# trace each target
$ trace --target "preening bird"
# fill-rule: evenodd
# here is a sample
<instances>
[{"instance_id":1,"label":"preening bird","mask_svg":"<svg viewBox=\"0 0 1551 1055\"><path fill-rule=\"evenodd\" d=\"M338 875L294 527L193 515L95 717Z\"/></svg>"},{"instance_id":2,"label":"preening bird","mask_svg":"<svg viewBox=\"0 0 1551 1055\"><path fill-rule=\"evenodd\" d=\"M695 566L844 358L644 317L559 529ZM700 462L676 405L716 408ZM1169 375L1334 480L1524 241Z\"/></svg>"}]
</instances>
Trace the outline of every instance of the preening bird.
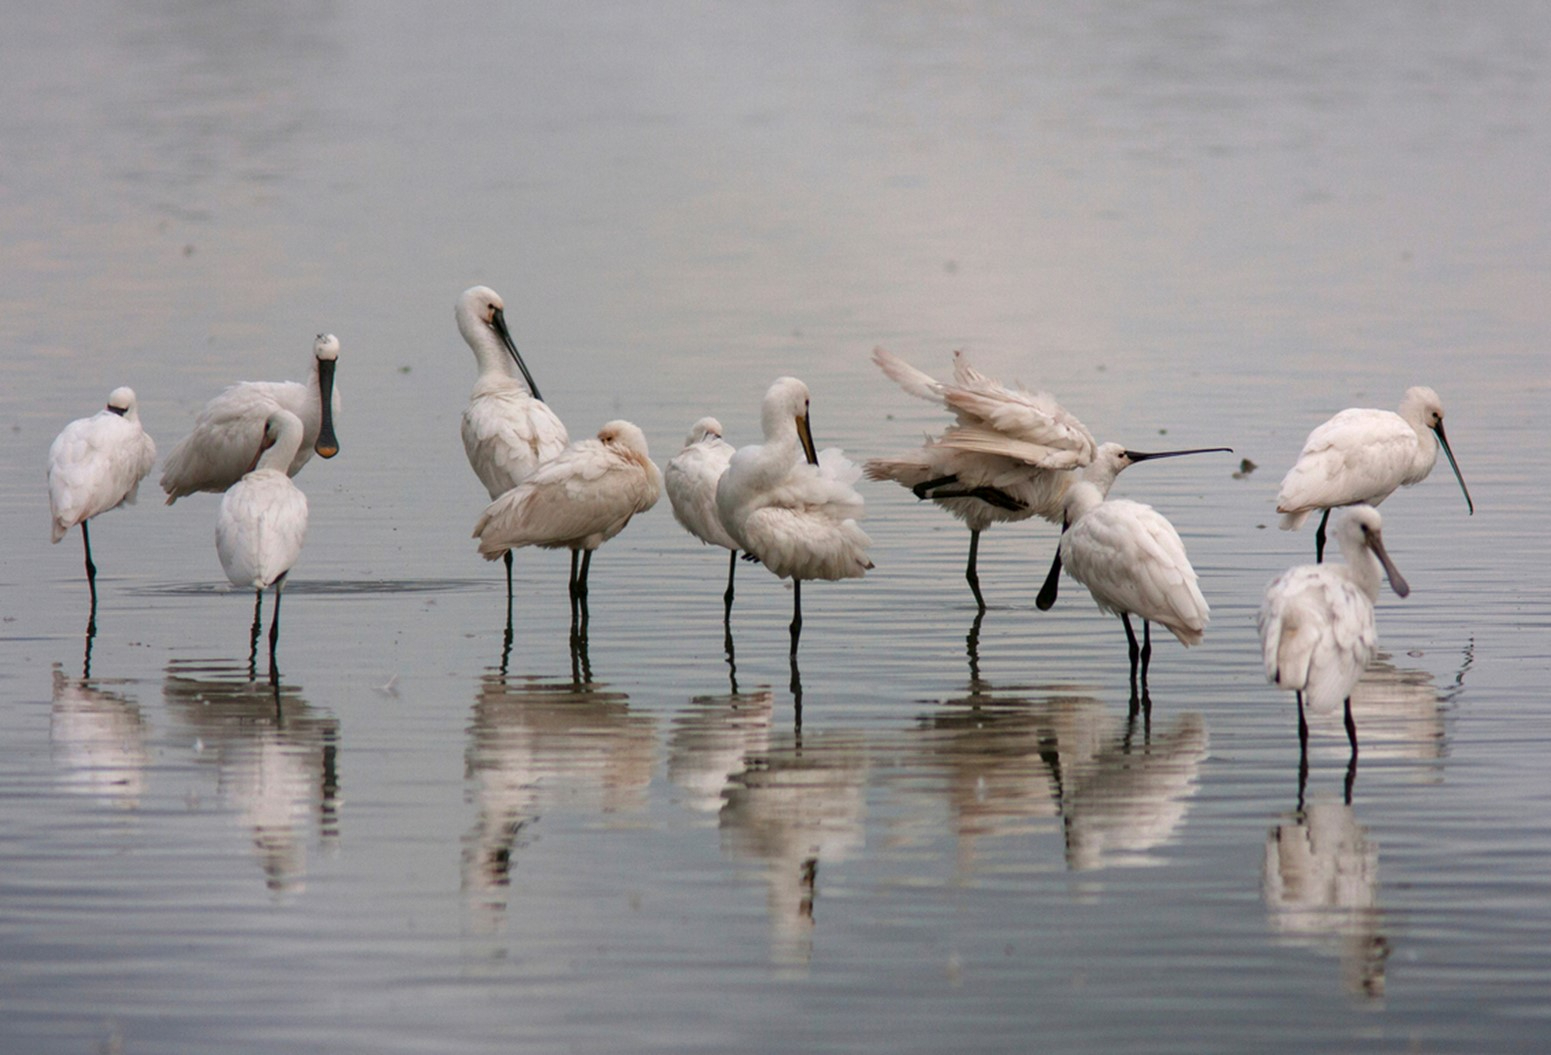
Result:
<instances>
[{"instance_id":1,"label":"preening bird","mask_svg":"<svg viewBox=\"0 0 1551 1055\"><path fill-rule=\"evenodd\" d=\"M1466 498L1468 511L1473 514L1473 503L1447 439L1443 426L1444 410L1435 390L1418 385L1407 390L1397 413L1380 409L1348 408L1311 431L1297 461L1284 478L1276 501L1282 530L1296 530L1314 510L1323 511L1316 534L1316 564L1323 559L1328 519L1332 508L1362 503L1376 506L1401 486L1413 486L1432 472L1441 445Z\"/></svg>"},{"instance_id":2,"label":"preening bird","mask_svg":"<svg viewBox=\"0 0 1551 1055\"><path fill-rule=\"evenodd\" d=\"M469 463L493 500L524 482L538 466L559 454L569 443L566 427L544 401L507 328L502 297L487 286L475 286L461 293L454 312L459 331L474 354L479 372L461 423L461 434ZM512 600L512 554L504 553L509 614Z\"/></svg>"},{"instance_id":3,"label":"preening bird","mask_svg":"<svg viewBox=\"0 0 1551 1055\"><path fill-rule=\"evenodd\" d=\"M734 453L734 448L724 440L721 423L713 417L704 417L694 424L682 450L667 463L664 472L664 484L675 518L685 529L705 543L730 550L728 579L724 597L724 619L729 619L734 596L734 581L739 547L723 526L716 510L716 488Z\"/></svg>"},{"instance_id":4,"label":"preening bird","mask_svg":"<svg viewBox=\"0 0 1551 1055\"><path fill-rule=\"evenodd\" d=\"M662 475L649 457L645 436L635 424L617 419L602 426L596 437L571 444L532 472L522 483L506 492L486 507L473 529L481 556L494 561L510 550L527 546L571 550L570 594L573 632L585 633L587 621L587 580L592 552L619 533L635 515L651 508L662 494Z\"/></svg>"},{"instance_id":5,"label":"preening bird","mask_svg":"<svg viewBox=\"0 0 1551 1055\"><path fill-rule=\"evenodd\" d=\"M281 594L286 577L301 553L308 525L308 503L305 495L293 482L287 473L304 441L305 425L295 414L283 409L274 409L266 419L261 439L249 461L253 467L222 496L214 538L224 572L233 585L255 589L255 604L252 634L255 647L260 629L263 590L274 587L274 609L269 635L270 674L274 677Z\"/></svg>"},{"instance_id":6,"label":"preening bird","mask_svg":"<svg viewBox=\"0 0 1551 1055\"><path fill-rule=\"evenodd\" d=\"M1106 498L1117 475L1133 463L1159 458L1226 450L1222 448L1147 453L1131 451L1115 443L1105 443L1068 491L1064 503L1065 527L1051 572L1036 604L1047 610L1055 601L1057 577L1063 564L1072 577L1086 586L1101 611L1121 616L1128 639L1132 696L1136 700L1139 666L1141 695L1146 698L1148 666L1151 654L1150 623L1160 623L1186 647L1200 643L1210 614L1180 537L1170 522L1150 506L1126 499ZM1134 613L1144 621L1143 642L1139 648L1130 618Z\"/></svg>"},{"instance_id":7,"label":"preening bird","mask_svg":"<svg viewBox=\"0 0 1551 1055\"><path fill-rule=\"evenodd\" d=\"M855 521L864 514L864 501L851 485L862 475L837 449L816 453L809 421L809 390L802 380L782 376L769 387L762 404L763 444L738 448L717 485L716 504L720 521L730 538L778 577L793 579L794 615L790 628L792 656L796 654L801 625L800 582L812 579L834 580L861 577L874 566L866 554L871 541Z\"/></svg>"},{"instance_id":8,"label":"preening bird","mask_svg":"<svg viewBox=\"0 0 1551 1055\"><path fill-rule=\"evenodd\" d=\"M956 423L915 451L890 458L873 458L864 463L867 477L876 480L892 480L911 489L918 498L931 500L964 522L972 534L965 576L980 610L986 609L976 568L980 533L992 525L1038 516L1054 523L1061 520L1063 498L1077 469L1091 462L1097 445L1086 427L1047 393L1009 387L972 369L962 351L954 352L954 381L940 382L879 347L873 351L873 361L909 394L940 404L955 414Z\"/></svg>"},{"instance_id":9,"label":"preening bird","mask_svg":"<svg viewBox=\"0 0 1551 1055\"><path fill-rule=\"evenodd\" d=\"M71 421L58 435L50 446L48 472L52 541L57 544L73 525L80 525L92 608L96 607L95 568L91 554L88 520L104 512L135 501L140 481L149 473L155 461L155 445L141 425L134 391L126 386L113 390L104 409L91 416Z\"/></svg>"},{"instance_id":10,"label":"preening bird","mask_svg":"<svg viewBox=\"0 0 1551 1055\"><path fill-rule=\"evenodd\" d=\"M160 483L170 505L179 498L198 492L222 493L240 480L253 464L254 452L264 440L266 423L274 410L283 409L298 418L303 428L301 441L289 465L282 467L288 476L295 476L314 453L330 459L340 450L334 431L334 418L340 411L340 395L334 379L341 344L333 334L319 334L315 341L309 376L306 382L242 382L229 386L202 408L189 435L180 440L166 459Z\"/></svg>"},{"instance_id":11,"label":"preening bird","mask_svg":"<svg viewBox=\"0 0 1551 1055\"><path fill-rule=\"evenodd\" d=\"M1382 537L1382 519L1377 509L1367 505L1353 505L1339 519L1334 532L1346 564L1314 564L1294 567L1275 578L1268 586L1258 616L1267 679L1280 687L1294 691L1298 702L1300 746L1306 752L1308 733L1304 705L1326 714L1341 703L1353 755L1357 753L1357 737L1351 709L1351 694L1377 649L1375 609L1382 571L1397 596L1406 597L1410 588L1387 554Z\"/></svg>"}]
</instances>

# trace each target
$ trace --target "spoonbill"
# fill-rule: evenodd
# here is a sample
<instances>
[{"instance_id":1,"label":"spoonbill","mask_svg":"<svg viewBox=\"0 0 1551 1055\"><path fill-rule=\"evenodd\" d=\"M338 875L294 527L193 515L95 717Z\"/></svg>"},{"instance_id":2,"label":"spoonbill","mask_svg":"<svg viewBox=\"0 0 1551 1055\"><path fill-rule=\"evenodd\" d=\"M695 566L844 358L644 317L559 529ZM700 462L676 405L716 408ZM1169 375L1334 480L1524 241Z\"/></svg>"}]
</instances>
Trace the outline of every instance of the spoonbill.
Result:
<instances>
[{"instance_id":1,"label":"spoonbill","mask_svg":"<svg viewBox=\"0 0 1551 1055\"><path fill-rule=\"evenodd\" d=\"M1326 528L1331 508L1364 503L1376 506L1401 486L1411 486L1428 477L1436 462L1439 444L1443 449L1465 496L1469 513L1473 515L1473 503L1445 434L1441 401L1434 389L1418 386L1407 389L1397 412L1365 408L1347 408L1310 432L1298 459L1282 481L1276 504L1282 530L1298 529L1315 509L1323 511L1316 534L1316 563L1322 562L1326 539Z\"/></svg>"},{"instance_id":2,"label":"spoonbill","mask_svg":"<svg viewBox=\"0 0 1551 1055\"><path fill-rule=\"evenodd\" d=\"M724 621L729 620L734 596L734 580L739 547L722 525L716 509L716 487L734 453L734 448L724 440L722 426L715 417L704 417L693 425L682 450L667 463L664 473L664 484L675 518L685 529L705 543L730 550L728 581L724 597Z\"/></svg>"},{"instance_id":3,"label":"spoonbill","mask_svg":"<svg viewBox=\"0 0 1551 1055\"><path fill-rule=\"evenodd\" d=\"M1177 531L1164 516L1148 505L1125 499L1106 498L1117 475L1127 467L1140 461L1230 449L1216 448L1145 453L1129 450L1116 442L1099 446L1094 458L1068 490L1064 500L1065 527L1049 577L1036 603L1044 611L1056 600L1057 580L1063 563L1072 577L1086 586L1101 611L1121 616L1129 646L1132 699L1136 701L1139 659L1142 699L1146 699L1148 667L1151 653L1150 622L1167 627L1186 648L1201 642L1210 611L1197 585L1197 578ZM1130 618L1133 613L1143 620L1143 641L1139 649Z\"/></svg>"},{"instance_id":4,"label":"spoonbill","mask_svg":"<svg viewBox=\"0 0 1551 1055\"><path fill-rule=\"evenodd\" d=\"M260 630L263 590L274 586L274 610L268 637L271 679L276 677L275 659L282 588L287 575L301 554L308 523L308 503L305 495L287 474L304 442L305 425L297 415L280 407L269 412L251 469L222 496L215 529L216 549L224 571L233 585L255 589L253 636L255 644Z\"/></svg>"},{"instance_id":5,"label":"spoonbill","mask_svg":"<svg viewBox=\"0 0 1551 1055\"><path fill-rule=\"evenodd\" d=\"M796 656L801 629L800 585L803 580L858 578L874 566L866 554L871 541L855 521L864 514L864 500L851 486L862 474L835 448L817 454L811 434L808 386L794 377L780 377L769 388L762 402L763 444L738 448L716 487L716 508L729 537L778 577L793 580L794 616L790 625L791 655Z\"/></svg>"},{"instance_id":6,"label":"spoonbill","mask_svg":"<svg viewBox=\"0 0 1551 1055\"><path fill-rule=\"evenodd\" d=\"M1382 517L1371 505L1351 505L1337 523L1334 533L1345 560L1345 565L1302 565L1287 570L1269 583L1257 618L1268 680L1295 693L1298 705L1300 746L1306 753L1308 734L1304 706L1327 713L1343 702L1345 725L1354 759L1358 749L1350 694L1378 648L1374 605L1378 597L1381 572L1387 576L1392 590L1404 599L1410 588L1386 552L1382 537Z\"/></svg>"},{"instance_id":7,"label":"spoonbill","mask_svg":"<svg viewBox=\"0 0 1551 1055\"><path fill-rule=\"evenodd\" d=\"M91 555L88 521L95 516L136 500L139 483L151 471L155 458L155 445L140 423L135 392L127 386L112 390L104 409L91 416L71 421L50 444L48 478L51 515L52 542L57 544L74 524L81 528L92 611L96 609L95 566Z\"/></svg>"},{"instance_id":8,"label":"spoonbill","mask_svg":"<svg viewBox=\"0 0 1551 1055\"><path fill-rule=\"evenodd\" d=\"M879 347L873 351L873 361L908 393L943 405L956 415L957 423L913 452L890 458L870 458L864 465L868 479L896 481L965 522L971 533L965 576L981 612L986 608L979 584L977 560L980 533L993 524L1020 521L1036 515L1054 523L1062 518L1062 502L1075 470L1092 461L1097 444L1087 428L1047 393L1009 387L973 369L962 351L954 351L954 381L940 382Z\"/></svg>"},{"instance_id":9,"label":"spoonbill","mask_svg":"<svg viewBox=\"0 0 1551 1055\"><path fill-rule=\"evenodd\" d=\"M573 634L585 634L587 622L587 580L592 552L623 530L632 517L653 507L662 492L662 476L648 455L647 439L639 428L626 420L606 422L594 438L575 442L533 470L526 479L488 505L473 528L480 555L492 561L513 549L531 545L552 549L571 549L570 594Z\"/></svg>"},{"instance_id":10,"label":"spoonbill","mask_svg":"<svg viewBox=\"0 0 1551 1055\"><path fill-rule=\"evenodd\" d=\"M302 440L285 472L294 477L315 452L325 459L335 456L339 449L333 422L340 409L340 395L334 381L341 342L333 334L318 334L313 347L313 360L307 382L241 382L228 387L202 407L190 434L178 442L166 459L160 482L170 506L176 499L198 492L222 493L238 482L253 465L253 453L264 441L266 423L274 410L284 409L302 421Z\"/></svg>"},{"instance_id":11,"label":"spoonbill","mask_svg":"<svg viewBox=\"0 0 1551 1055\"><path fill-rule=\"evenodd\" d=\"M463 291L454 312L459 331L475 355L479 372L461 423L462 440L471 466L493 501L525 481L539 465L561 453L569 442L567 430L556 414L546 405L511 336L505 320L503 299L492 289L481 285ZM512 601L512 553L508 550L504 555L509 615Z\"/></svg>"}]
</instances>

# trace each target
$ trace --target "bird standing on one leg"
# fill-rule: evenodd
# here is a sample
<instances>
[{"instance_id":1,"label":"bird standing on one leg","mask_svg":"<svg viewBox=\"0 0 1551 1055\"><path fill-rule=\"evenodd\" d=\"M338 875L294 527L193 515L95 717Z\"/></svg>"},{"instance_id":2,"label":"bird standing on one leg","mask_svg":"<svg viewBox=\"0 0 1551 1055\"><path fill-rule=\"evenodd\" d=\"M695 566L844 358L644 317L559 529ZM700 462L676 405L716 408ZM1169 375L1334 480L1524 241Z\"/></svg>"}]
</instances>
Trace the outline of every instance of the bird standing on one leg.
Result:
<instances>
[{"instance_id":1,"label":"bird standing on one leg","mask_svg":"<svg viewBox=\"0 0 1551 1055\"><path fill-rule=\"evenodd\" d=\"M724 623L729 622L734 595L734 580L739 547L722 525L716 509L716 487L734 453L734 448L723 439L722 426L716 418L706 417L696 422L686 440L684 448L667 463L664 473L664 485L676 520L689 532L706 543L730 550L728 579L724 597Z\"/></svg>"},{"instance_id":2,"label":"bird standing on one leg","mask_svg":"<svg viewBox=\"0 0 1551 1055\"><path fill-rule=\"evenodd\" d=\"M1350 695L1378 648L1374 605L1378 597L1381 573L1387 576L1394 592L1403 599L1410 588L1387 554L1382 537L1382 519L1377 509L1367 505L1352 505L1338 521L1334 532L1346 563L1303 565L1287 570L1269 583L1257 618L1268 680L1282 688L1294 691L1298 702L1300 747L1306 760L1308 732L1304 706L1319 712L1330 712L1339 704L1344 705L1344 721L1354 760L1358 749Z\"/></svg>"},{"instance_id":3,"label":"bird standing on one leg","mask_svg":"<svg viewBox=\"0 0 1551 1055\"><path fill-rule=\"evenodd\" d=\"M507 328L502 298L487 286L474 286L462 293L454 310L458 328L476 358L479 372L461 423L461 435L470 465L493 501L525 481L539 465L558 455L569 443L566 427L544 401ZM506 570L508 630L511 623L513 558L509 549L503 555Z\"/></svg>"},{"instance_id":4,"label":"bird standing on one leg","mask_svg":"<svg viewBox=\"0 0 1551 1055\"><path fill-rule=\"evenodd\" d=\"M1443 428L1444 411L1436 391L1420 386L1407 389L1398 412L1356 407L1341 411L1310 433L1297 461L1284 478L1276 501L1282 530L1299 529L1313 511L1322 511L1316 534L1316 563L1322 562L1327 528L1331 508L1363 503L1376 506L1401 486L1412 486L1428 476L1436 463L1438 448L1441 444L1464 494L1470 514L1474 507Z\"/></svg>"},{"instance_id":5,"label":"bird standing on one leg","mask_svg":"<svg viewBox=\"0 0 1551 1055\"><path fill-rule=\"evenodd\" d=\"M50 446L48 475L52 541L57 544L72 526L80 525L91 604L90 632L94 628L97 597L95 585L96 569L91 553L88 520L106 511L135 502L140 481L150 472L155 460L155 445L140 423L135 392L126 386L113 390L104 409L89 417L73 420L58 435Z\"/></svg>"},{"instance_id":6,"label":"bird standing on one leg","mask_svg":"<svg viewBox=\"0 0 1551 1055\"><path fill-rule=\"evenodd\" d=\"M869 479L892 480L910 488L919 499L929 499L965 522L972 534L965 576L980 611L986 607L979 583L977 563L980 533L992 525L1039 516L1051 522L1061 521L1063 497L1077 470L1091 461L1097 445L1087 428L1047 393L1010 388L972 368L961 350L954 353L954 381L940 382L879 347L873 354L874 362L908 393L941 404L954 413L958 422L916 451L891 458L869 458L864 467Z\"/></svg>"}]
</instances>

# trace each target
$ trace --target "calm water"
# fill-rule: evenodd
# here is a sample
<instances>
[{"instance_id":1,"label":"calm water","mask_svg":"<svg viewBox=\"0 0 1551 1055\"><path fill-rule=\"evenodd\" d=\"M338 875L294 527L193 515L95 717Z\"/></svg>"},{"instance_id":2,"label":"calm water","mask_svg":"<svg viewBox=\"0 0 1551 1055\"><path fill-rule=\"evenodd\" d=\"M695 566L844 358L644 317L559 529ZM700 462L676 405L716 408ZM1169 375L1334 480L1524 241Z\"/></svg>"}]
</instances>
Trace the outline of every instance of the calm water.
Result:
<instances>
[{"instance_id":1,"label":"calm water","mask_svg":"<svg viewBox=\"0 0 1551 1055\"><path fill-rule=\"evenodd\" d=\"M0 330L8 369L0 407L0 1048L20 1052L947 1051L1540 1051L1551 1035L1551 819L1548 814L1551 569L1543 554L1549 380L1551 11L1540 5L890 5L429 6L146 3L13 10L0 46ZM799 711L785 654L790 593L758 567L742 568L729 658L719 611L725 558L681 533L663 502L597 556L588 652L567 647L564 554L521 553L516 641L504 654L501 577L467 538L484 498L456 438L474 367L451 322L459 290L494 285L547 398L580 437L615 415L642 425L661 464L701 413L717 413L736 443L756 440L759 395L782 372L809 381L818 438L862 458L912 446L940 417L893 388L867 360L878 343L939 374L961 346L988 372L1051 389L1099 435L1139 447L1232 444L1237 454L1132 469L1115 491L1156 504L1182 531L1214 613L1204 646L1157 645L1151 722L1128 719L1123 631L1069 581L1054 613L1034 610L1055 531L1026 523L985 536L980 570L992 610L978 622L961 575L968 534L899 488L867 487L875 573L806 591ZM164 454L222 383L301 376L318 331L341 336L341 455L298 476L313 506L307 550L288 587L278 693L248 680L249 596L227 590L211 542L216 499L143 500L93 528L103 601L89 652L78 536L49 546L43 460L56 431L129 383ZM1415 592L1380 604L1384 651L1356 701L1365 746L1349 804L1340 724L1316 724L1301 810L1293 704L1263 683L1252 620L1265 581L1313 547L1273 526L1275 485L1310 427L1347 404L1393 406L1413 382L1437 387L1478 512L1471 518L1446 469L1385 505L1387 541Z\"/></svg>"}]
</instances>

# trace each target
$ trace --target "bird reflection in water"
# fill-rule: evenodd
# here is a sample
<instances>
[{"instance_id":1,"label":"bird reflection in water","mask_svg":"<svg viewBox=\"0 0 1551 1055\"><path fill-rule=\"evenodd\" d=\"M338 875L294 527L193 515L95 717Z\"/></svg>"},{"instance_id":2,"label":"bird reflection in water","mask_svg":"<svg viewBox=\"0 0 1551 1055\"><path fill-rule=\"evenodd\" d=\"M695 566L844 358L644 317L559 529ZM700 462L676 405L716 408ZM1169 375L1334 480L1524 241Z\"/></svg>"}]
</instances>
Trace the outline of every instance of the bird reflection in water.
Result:
<instances>
[{"instance_id":1,"label":"bird reflection in water","mask_svg":"<svg viewBox=\"0 0 1551 1055\"><path fill-rule=\"evenodd\" d=\"M53 672L53 690L50 717L50 741L53 760L66 789L92 797L100 804L128 810L137 809L146 787L146 770L150 760L146 743L147 729L137 704L126 696L85 680L70 679L57 666Z\"/></svg>"},{"instance_id":2,"label":"bird reflection in water","mask_svg":"<svg viewBox=\"0 0 1551 1055\"><path fill-rule=\"evenodd\" d=\"M1262 875L1262 893L1272 930L1288 945L1310 948L1338 957L1344 985L1353 994L1373 999L1384 996L1386 963L1391 948L1383 932L1384 915L1378 904L1378 849L1351 806L1351 774L1349 770L1345 801L1305 803L1307 764L1300 766L1297 808L1270 829L1265 845Z\"/></svg>"},{"instance_id":3,"label":"bird reflection in water","mask_svg":"<svg viewBox=\"0 0 1551 1055\"><path fill-rule=\"evenodd\" d=\"M1165 732L1154 738L1145 725L1139 738L1136 713L1122 720L1112 715L1102 701L1077 689L1060 687L1036 692L998 691L977 677L968 693L917 724L919 765L942 775L943 783L907 786L906 795L947 797L957 842L959 872L973 871L984 841L1037 834L1060 818L1068 867L1075 870L1156 863L1150 851L1170 841L1186 814L1207 749L1206 729L1199 714L1181 714ZM906 811L906 816L925 816L924 811Z\"/></svg>"},{"instance_id":4,"label":"bird reflection in water","mask_svg":"<svg viewBox=\"0 0 1551 1055\"><path fill-rule=\"evenodd\" d=\"M668 780L681 791L680 801L694 812L716 814L724 805L724 794L732 777L747 768L749 758L767 754L772 734L774 695L770 690L755 693L697 697L673 719L668 742Z\"/></svg>"},{"instance_id":5,"label":"bird reflection in water","mask_svg":"<svg viewBox=\"0 0 1551 1055\"><path fill-rule=\"evenodd\" d=\"M837 730L816 735L772 734L766 751L745 754L743 767L728 778L719 815L723 851L731 857L756 864L764 878L772 930L772 959L782 965L801 969L811 958L820 868L841 862L864 842L865 782L869 766L868 751L859 733Z\"/></svg>"},{"instance_id":6,"label":"bird reflection in water","mask_svg":"<svg viewBox=\"0 0 1551 1055\"><path fill-rule=\"evenodd\" d=\"M269 888L278 894L302 891L310 829L314 826L323 849L336 849L339 832L340 789L338 772L339 722L312 709L296 686L250 680L243 669L223 661L175 661L167 667L163 693L170 714L191 734L198 762L215 767L222 800L238 812L241 825L249 831Z\"/></svg>"},{"instance_id":7,"label":"bird reflection in water","mask_svg":"<svg viewBox=\"0 0 1551 1055\"><path fill-rule=\"evenodd\" d=\"M643 812L659 753L655 718L630 711L627 695L584 680L508 679L493 672L482 678L474 706L466 755L465 778L478 811L472 828L465 837L462 864L463 889L471 907L486 913L492 926L503 925L517 851L529 845L533 827L543 813L562 807L616 817Z\"/></svg>"}]
</instances>

